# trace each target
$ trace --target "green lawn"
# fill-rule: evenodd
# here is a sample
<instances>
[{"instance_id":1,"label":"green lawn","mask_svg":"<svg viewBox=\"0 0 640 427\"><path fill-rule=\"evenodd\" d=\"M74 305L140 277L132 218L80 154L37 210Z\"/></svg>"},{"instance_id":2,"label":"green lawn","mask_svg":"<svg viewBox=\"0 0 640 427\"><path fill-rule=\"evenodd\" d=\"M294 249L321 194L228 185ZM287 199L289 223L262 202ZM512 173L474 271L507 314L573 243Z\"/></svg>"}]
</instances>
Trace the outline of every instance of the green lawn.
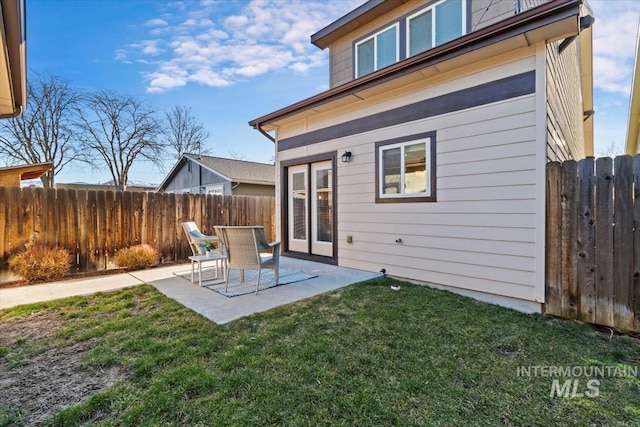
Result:
<instances>
[{"instance_id":1,"label":"green lawn","mask_svg":"<svg viewBox=\"0 0 640 427\"><path fill-rule=\"evenodd\" d=\"M590 390L593 397L550 397L553 379L541 373L534 377L518 376L519 367L640 367L640 343L626 336L610 338L591 327L540 316L529 316L448 293L403 283L400 292L390 291L391 280L381 278L219 326L194 313L147 286L83 298L76 298L0 311L0 320L51 309L65 321L54 337L35 340L18 339L14 345L0 349L0 368L7 369L42 352L44 347L62 347L85 341L93 343L83 358L87 368L120 365L128 372L126 379L77 406L66 409L50 419L50 425L155 426L159 425L216 426L469 426L484 425L595 426L638 425L640 421L640 380L635 376L578 377L579 394ZM0 415L6 425L13 425L21 408L5 408ZM597 396L586 386L589 379L598 379ZM560 385L570 378L560 377Z\"/></svg>"}]
</instances>

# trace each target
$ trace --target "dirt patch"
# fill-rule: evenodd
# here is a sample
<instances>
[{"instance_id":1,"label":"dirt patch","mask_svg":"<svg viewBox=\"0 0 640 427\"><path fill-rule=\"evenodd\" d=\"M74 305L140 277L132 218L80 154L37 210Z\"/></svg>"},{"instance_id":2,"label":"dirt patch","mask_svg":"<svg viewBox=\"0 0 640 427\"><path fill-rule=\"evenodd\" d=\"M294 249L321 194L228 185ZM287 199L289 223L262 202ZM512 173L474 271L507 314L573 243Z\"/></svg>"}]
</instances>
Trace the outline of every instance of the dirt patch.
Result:
<instances>
[{"instance_id":1,"label":"dirt patch","mask_svg":"<svg viewBox=\"0 0 640 427\"><path fill-rule=\"evenodd\" d=\"M38 426L45 420L62 409L83 402L92 395L107 388L126 376L125 368L114 366L103 369L85 366L81 357L95 346L95 340L90 340L62 347L54 347L34 356L26 357L22 362L10 356L19 354L21 345L50 337L62 326L63 320L53 312L42 312L29 316L0 322L0 348L5 354L0 359L0 408L10 408L19 409L21 426Z\"/></svg>"}]
</instances>

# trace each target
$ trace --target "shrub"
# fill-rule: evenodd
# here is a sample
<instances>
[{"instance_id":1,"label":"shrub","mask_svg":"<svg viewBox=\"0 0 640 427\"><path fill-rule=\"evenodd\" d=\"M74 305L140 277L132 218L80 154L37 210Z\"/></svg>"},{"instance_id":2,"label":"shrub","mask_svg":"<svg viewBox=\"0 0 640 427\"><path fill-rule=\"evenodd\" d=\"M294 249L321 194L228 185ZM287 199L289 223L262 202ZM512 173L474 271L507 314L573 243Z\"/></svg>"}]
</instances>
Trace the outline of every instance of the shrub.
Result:
<instances>
[{"instance_id":1,"label":"shrub","mask_svg":"<svg viewBox=\"0 0 640 427\"><path fill-rule=\"evenodd\" d=\"M120 249L115 256L115 261L118 266L125 268L128 270L138 270L148 268L157 265L160 259L160 252L154 247L147 244L143 244L134 246L126 248Z\"/></svg>"},{"instance_id":2,"label":"shrub","mask_svg":"<svg viewBox=\"0 0 640 427\"><path fill-rule=\"evenodd\" d=\"M71 264L71 255L66 249L60 248L53 248L40 245L34 245L23 252L16 254L9 259L9 266L12 272L20 276L28 282L61 280L68 274Z\"/></svg>"}]
</instances>

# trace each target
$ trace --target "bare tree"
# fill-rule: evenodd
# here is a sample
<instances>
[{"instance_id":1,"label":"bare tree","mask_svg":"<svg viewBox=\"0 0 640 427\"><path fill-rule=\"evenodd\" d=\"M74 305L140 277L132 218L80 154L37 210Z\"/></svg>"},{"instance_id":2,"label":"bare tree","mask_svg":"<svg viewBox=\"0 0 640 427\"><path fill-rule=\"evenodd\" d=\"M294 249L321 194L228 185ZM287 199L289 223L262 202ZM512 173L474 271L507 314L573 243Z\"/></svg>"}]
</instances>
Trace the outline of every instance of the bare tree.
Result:
<instances>
[{"instance_id":1,"label":"bare tree","mask_svg":"<svg viewBox=\"0 0 640 427\"><path fill-rule=\"evenodd\" d=\"M126 190L128 175L131 167L136 160L143 159L149 160L156 165L161 166L163 146L159 139L161 127L156 117L156 111L140 100L110 91L102 90L86 96L83 100L82 107L77 109L78 117L77 125L81 132L80 138L85 151L92 156L90 160L94 167L106 166L111 174L114 183L119 190Z\"/></svg>"},{"instance_id":2,"label":"bare tree","mask_svg":"<svg viewBox=\"0 0 640 427\"><path fill-rule=\"evenodd\" d=\"M228 152L231 159L244 161L247 158L245 154L237 151L229 150Z\"/></svg>"},{"instance_id":3,"label":"bare tree","mask_svg":"<svg viewBox=\"0 0 640 427\"><path fill-rule=\"evenodd\" d=\"M170 154L176 154L179 159L186 153L201 154L209 154L210 150L204 145L210 134L204 128L202 124L196 122L195 118L192 114L191 108L176 106L171 110L165 112L165 122L163 130L163 134L165 138L165 144L167 149Z\"/></svg>"},{"instance_id":4,"label":"bare tree","mask_svg":"<svg viewBox=\"0 0 640 427\"><path fill-rule=\"evenodd\" d=\"M5 164L34 163L41 163L52 162L52 167L41 179L45 188L54 186L55 177L67 164L81 158L80 151L76 149L77 145L72 128L72 117L79 98L78 91L71 87L67 82L56 76L52 75L44 76L34 73L29 80L27 109L23 114L15 118L0 121L0 157L4 158Z\"/></svg>"}]
</instances>

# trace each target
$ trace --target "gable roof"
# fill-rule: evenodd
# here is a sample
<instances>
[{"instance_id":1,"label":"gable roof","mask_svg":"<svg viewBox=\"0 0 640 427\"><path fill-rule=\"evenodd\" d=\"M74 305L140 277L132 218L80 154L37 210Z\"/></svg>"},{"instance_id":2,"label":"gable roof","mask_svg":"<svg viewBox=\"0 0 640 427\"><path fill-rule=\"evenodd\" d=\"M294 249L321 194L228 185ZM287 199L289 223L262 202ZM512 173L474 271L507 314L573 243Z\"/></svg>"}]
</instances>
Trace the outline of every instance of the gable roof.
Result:
<instances>
[{"instance_id":1,"label":"gable roof","mask_svg":"<svg viewBox=\"0 0 640 427\"><path fill-rule=\"evenodd\" d=\"M409 57L394 64L258 118L250 121L249 125L266 135L285 119L300 115L311 115L329 110L336 106L360 101L420 77L420 72L429 67L437 71L438 65L458 60L458 67L465 61L470 63L483 58L488 54L493 55L519 47L528 46L541 41L552 41L574 36L579 36L581 32L580 22L583 0L552 0L468 34L414 56ZM312 36L312 41L320 47L318 40L336 33L339 22L346 26L361 25L360 21L384 10L381 2L373 0L365 4L366 8L358 8ZM584 70L591 68L591 43L584 43L586 52L582 52L588 63L582 63L582 73L590 77ZM585 150L588 156L593 154L593 143L592 132L585 133ZM590 92L592 88L591 79L583 81L583 91ZM590 95L583 100L584 111L592 110L589 105ZM387 0L388 4L396 5L404 0Z\"/></svg>"},{"instance_id":2,"label":"gable roof","mask_svg":"<svg viewBox=\"0 0 640 427\"><path fill-rule=\"evenodd\" d=\"M202 165L223 176L234 182L260 184L271 185L275 185L275 166L271 164L267 164L240 160L191 154L184 155L197 163Z\"/></svg>"},{"instance_id":3,"label":"gable roof","mask_svg":"<svg viewBox=\"0 0 640 427\"><path fill-rule=\"evenodd\" d=\"M165 188L166 186L176 174L182 165L186 164L189 160L232 182L261 185L275 185L275 165L269 164L216 157L193 154L184 154L161 183L158 188L160 190Z\"/></svg>"}]
</instances>

